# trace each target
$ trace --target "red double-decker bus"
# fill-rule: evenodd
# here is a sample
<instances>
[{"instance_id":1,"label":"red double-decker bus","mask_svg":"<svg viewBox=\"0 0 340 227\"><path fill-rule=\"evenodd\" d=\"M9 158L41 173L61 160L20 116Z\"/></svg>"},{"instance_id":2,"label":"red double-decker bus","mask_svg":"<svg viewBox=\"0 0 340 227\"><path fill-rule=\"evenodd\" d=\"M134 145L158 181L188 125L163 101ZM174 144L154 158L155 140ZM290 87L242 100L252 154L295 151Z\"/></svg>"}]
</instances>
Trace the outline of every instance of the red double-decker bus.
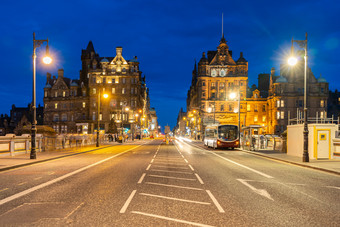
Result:
<instances>
[{"instance_id":1,"label":"red double-decker bus","mask_svg":"<svg viewBox=\"0 0 340 227\"><path fill-rule=\"evenodd\" d=\"M206 127L205 132L204 145L215 149L218 148L229 148L233 149L239 147L239 139L238 126L234 125L212 125Z\"/></svg>"}]
</instances>

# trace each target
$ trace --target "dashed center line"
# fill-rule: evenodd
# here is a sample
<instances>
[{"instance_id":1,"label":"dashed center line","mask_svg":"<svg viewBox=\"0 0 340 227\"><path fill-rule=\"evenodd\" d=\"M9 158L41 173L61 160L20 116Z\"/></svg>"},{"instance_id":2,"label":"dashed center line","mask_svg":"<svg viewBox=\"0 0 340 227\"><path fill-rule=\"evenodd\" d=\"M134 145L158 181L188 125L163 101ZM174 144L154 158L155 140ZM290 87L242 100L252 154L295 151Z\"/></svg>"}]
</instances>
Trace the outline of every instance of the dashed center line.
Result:
<instances>
[{"instance_id":1,"label":"dashed center line","mask_svg":"<svg viewBox=\"0 0 340 227\"><path fill-rule=\"evenodd\" d=\"M23 185L27 183L28 182L23 182L21 183L17 184L19 185Z\"/></svg>"},{"instance_id":2,"label":"dashed center line","mask_svg":"<svg viewBox=\"0 0 340 227\"><path fill-rule=\"evenodd\" d=\"M193 172L194 170L194 169L190 164L188 165Z\"/></svg>"},{"instance_id":3,"label":"dashed center line","mask_svg":"<svg viewBox=\"0 0 340 227\"><path fill-rule=\"evenodd\" d=\"M1 189L0 192L8 190L10 188L3 188L5 189Z\"/></svg>"},{"instance_id":4,"label":"dashed center line","mask_svg":"<svg viewBox=\"0 0 340 227\"><path fill-rule=\"evenodd\" d=\"M38 180L42 178L43 177L36 177L38 178L34 178L34 180Z\"/></svg>"},{"instance_id":5,"label":"dashed center line","mask_svg":"<svg viewBox=\"0 0 340 227\"><path fill-rule=\"evenodd\" d=\"M197 173L195 173L195 175L200 183L203 184L204 184L203 180L201 179Z\"/></svg>"},{"instance_id":6,"label":"dashed center line","mask_svg":"<svg viewBox=\"0 0 340 227\"><path fill-rule=\"evenodd\" d=\"M181 169L186 170L189 168L179 167L172 167L168 165L165 165L155 164L153 165L159 168L165 168L170 169L168 168L173 169Z\"/></svg>"},{"instance_id":7,"label":"dashed center line","mask_svg":"<svg viewBox=\"0 0 340 227\"><path fill-rule=\"evenodd\" d=\"M146 175L146 173L144 173L141 177L138 182L138 184L142 183L143 180Z\"/></svg>"},{"instance_id":8,"label":"dashed center line","mask_svg":"<svg viewBox=\"0 0 340 227\"><path fill-rule=\"evenodd\" d=\"M150 163L146 169L147 170L149 170L151 166L151 165Z\"/></svg>"}]
</instances>

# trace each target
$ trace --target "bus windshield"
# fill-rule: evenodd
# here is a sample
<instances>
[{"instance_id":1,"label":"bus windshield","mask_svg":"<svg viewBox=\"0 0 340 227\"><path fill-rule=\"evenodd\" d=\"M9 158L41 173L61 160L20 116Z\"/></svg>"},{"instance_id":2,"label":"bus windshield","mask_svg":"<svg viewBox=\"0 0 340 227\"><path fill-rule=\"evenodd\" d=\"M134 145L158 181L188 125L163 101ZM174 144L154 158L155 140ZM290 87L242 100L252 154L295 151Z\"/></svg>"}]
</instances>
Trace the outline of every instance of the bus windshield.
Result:
<instances>
[{"instance_id":1,"label":"bus windshield","mask_svg":"<svg viewBox=\"0 0 340 227\"><path fill-rule=\"evenodd\" d=\"M218 138L221 140L225 141L229 141L236 140L238 137L238 127L233 125L223 125L218 127Z\"/></svg>"}]
</instances>

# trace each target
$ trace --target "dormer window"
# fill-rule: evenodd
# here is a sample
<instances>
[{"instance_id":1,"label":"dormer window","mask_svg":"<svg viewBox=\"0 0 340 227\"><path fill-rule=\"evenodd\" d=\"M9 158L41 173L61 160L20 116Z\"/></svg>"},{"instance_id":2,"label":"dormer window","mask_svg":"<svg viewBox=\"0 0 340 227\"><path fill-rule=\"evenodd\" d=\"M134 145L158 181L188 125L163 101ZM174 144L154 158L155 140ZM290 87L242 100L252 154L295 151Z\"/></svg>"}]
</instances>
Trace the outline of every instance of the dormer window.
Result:
<instances>
[{"instance_id":1,"label":"dormer window","mask_svg":"<svg viewBox=\"0 0 340 227\"><path fill-rule=\"evenodd\" d=\"M226 75L225 70L222 69L220 72L220 76L225 76Z\"/></svg>"},{"instance_id":2,"label":"dormer window","mask_svg":"<svg viewBox=\"0 0 340 227\"><path fill-rule=\"evenodd\" d=\"M64 90L62 94L63 96L64 98L66 96L66 92Z\"/></svg>"},{"instance_id":3,"label":"dormer window","mask_svg":"<svg viewBox=\"0 0 340 227\"><path fill-rule=\"evenodd\" d=\"M214 68L211 72L211 76L215 77L217 74L215 69Z\"/></svg>"}]
</instances>

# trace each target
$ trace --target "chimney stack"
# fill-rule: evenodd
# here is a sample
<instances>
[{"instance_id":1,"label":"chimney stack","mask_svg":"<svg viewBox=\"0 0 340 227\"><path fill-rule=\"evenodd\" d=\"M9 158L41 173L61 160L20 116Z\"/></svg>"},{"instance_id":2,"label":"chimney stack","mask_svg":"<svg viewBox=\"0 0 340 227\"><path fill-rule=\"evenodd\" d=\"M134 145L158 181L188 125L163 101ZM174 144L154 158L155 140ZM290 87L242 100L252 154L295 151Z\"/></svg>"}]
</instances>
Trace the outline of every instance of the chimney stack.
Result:
<instances>
[{"instance_id":1,"label":"chimney stack","mask_svg":"<svg viewBox=\"0 0 340 227\"><path fill-rule=\"evenodd\" d=\"M59 69L58 72L58 79L59 77L63 78L64 76L64 70L63 69Z\"/></svg>"}]
</instances>

